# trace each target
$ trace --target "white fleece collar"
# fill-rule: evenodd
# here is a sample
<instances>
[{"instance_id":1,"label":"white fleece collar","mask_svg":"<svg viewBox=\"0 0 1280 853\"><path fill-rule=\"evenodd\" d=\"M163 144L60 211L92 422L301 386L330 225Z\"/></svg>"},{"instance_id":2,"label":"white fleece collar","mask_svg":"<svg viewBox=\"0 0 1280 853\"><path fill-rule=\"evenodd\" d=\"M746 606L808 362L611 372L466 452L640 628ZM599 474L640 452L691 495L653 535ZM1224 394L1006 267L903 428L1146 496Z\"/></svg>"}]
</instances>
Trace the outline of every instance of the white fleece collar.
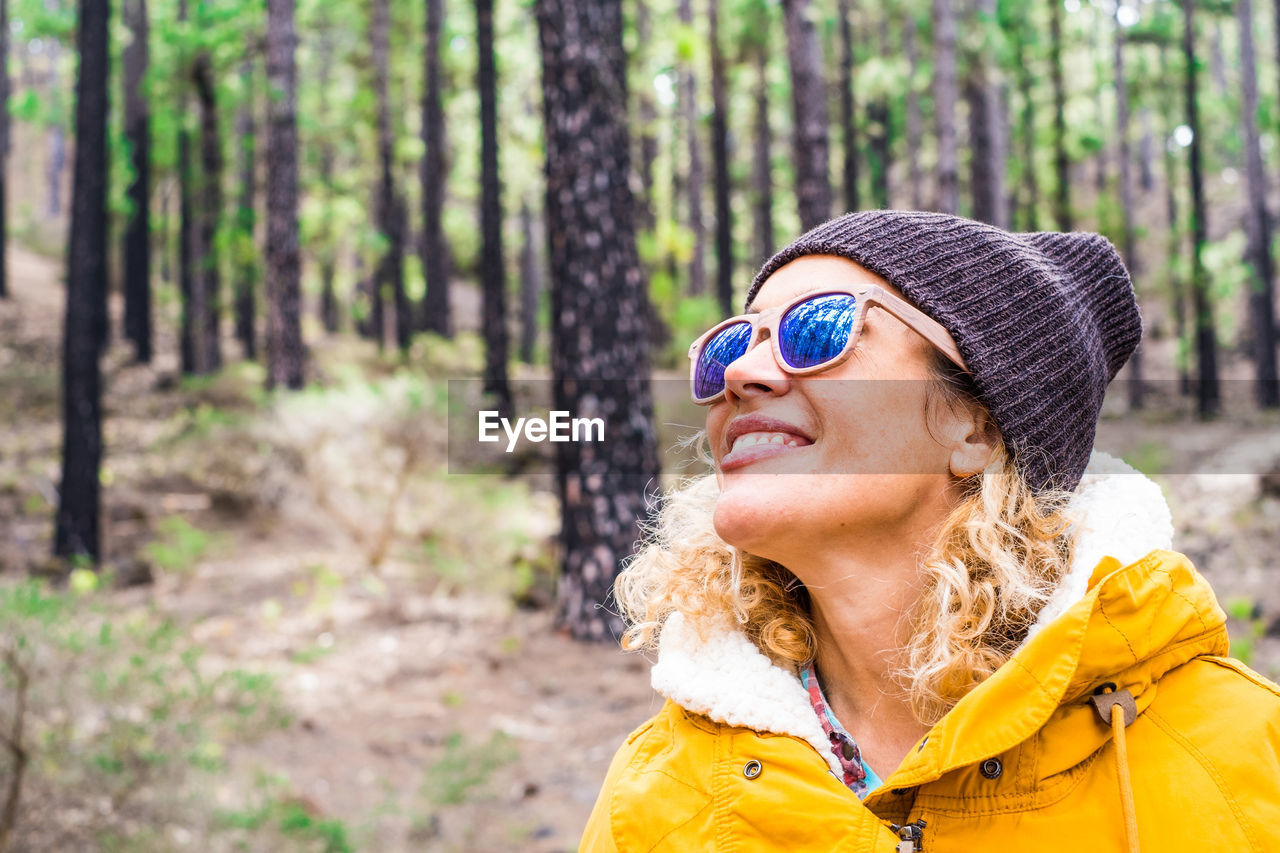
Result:
<instances>
[{"instance_id":1,"label":"white fleece collar","mask_svg":"<svg viewBox=\"0 0 1280 853\"><path fill-rule=\"evenodd\" d=\"M812 744L827 761L833 775L840 779L841 768L797 674L770 661L741 631L731 627L708 628L703 638L679 613L670 614L660 633L658 659L651 672L653 689L687 710L725 724L798 737ZM1119 459L1094 450L1072 505L1076 513L1078 534L1070 567L1023 643L1084 596L1091 573L1103 556L1113 556L1123 564L1134 562L1152 550L1171 548L1173 530L1170 511L1159 486Z\"/></svg>"}]
</instances>

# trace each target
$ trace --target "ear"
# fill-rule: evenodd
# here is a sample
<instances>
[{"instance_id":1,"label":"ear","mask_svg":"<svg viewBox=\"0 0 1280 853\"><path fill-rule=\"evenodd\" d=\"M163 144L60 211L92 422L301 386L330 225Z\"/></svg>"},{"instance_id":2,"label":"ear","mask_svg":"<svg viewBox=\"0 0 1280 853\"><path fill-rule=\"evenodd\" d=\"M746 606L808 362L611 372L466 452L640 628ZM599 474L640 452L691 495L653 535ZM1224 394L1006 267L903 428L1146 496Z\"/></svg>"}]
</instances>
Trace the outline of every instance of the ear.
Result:
<instances>
[{"instance_id":1,"label":"ear","mask_svg":"<svg viewBox=\"0 0 1280 853\"><path fill-rule=\"evenodd\" d=\"M949 467L952 474L958 477L965 477L980 473L985 469L1000 440L1000 433L990 415L985 408L975 405L964 405L961 411L954 412L954 419L947 427L950 451Z\"/></svg>"}]
</instances>

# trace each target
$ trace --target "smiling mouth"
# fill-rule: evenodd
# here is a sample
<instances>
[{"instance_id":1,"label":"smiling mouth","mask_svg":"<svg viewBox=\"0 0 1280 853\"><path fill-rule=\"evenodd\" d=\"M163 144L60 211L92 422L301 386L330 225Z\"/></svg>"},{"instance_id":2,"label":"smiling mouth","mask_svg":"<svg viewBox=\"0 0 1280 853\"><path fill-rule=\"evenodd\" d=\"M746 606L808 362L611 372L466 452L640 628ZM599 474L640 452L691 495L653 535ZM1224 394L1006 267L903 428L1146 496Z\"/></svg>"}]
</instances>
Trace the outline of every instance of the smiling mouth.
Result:
<instances>
[{"instance_id":1,"label":"smiling mouth","mask_svg":"<svg viewBox=\"0 0 1280 853\"><path fill-rule=\"evenodd\" d=\"M735 440L730 452L721 459L721 471L743 466L762 459L790 452L812 444L808 439L792 433L780 432L749 432L741 435Z\"/></svg>"}]
</instances>

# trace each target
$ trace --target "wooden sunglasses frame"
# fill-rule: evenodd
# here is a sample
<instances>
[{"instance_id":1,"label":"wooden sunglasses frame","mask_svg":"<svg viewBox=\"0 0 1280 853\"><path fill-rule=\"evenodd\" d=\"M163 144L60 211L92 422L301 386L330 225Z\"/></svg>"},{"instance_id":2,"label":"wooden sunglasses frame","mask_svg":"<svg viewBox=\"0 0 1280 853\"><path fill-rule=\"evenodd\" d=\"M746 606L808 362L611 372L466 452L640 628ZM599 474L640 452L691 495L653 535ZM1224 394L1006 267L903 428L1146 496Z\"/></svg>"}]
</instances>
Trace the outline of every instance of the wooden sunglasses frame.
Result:
<instances>
[{"instance_id":1,"label":"wooden sunglasses frame","mask_svg":"<svg viewBox=\"0 0 1280 853\"><path fill-rule=\"evenodd\" d=\"M757 343L762 330L768 330L774 360L788 374L799 376L816 373L838 365L850 356L860 335L868 310L873 306L881 307L921 336L968 374L968 369L950 333L939 323L904 300L888 292L878 285L871 284L857 289L837 288L803 293L785 304L757 312L737 315L720 322L698 337L689 347L690 369L690 391L693 401L700 405L710 405L722 398L725 392L723 388L713 396L701 400L694 392L699 356L704 345L723 329L745 321L753 327L747 345L748 351ZM843 350L830 360L804 368L793 367L783 358L778 331L782 317L798 304L827 295L851 295L857 300L852 328Z\"/></svg>"}]
</instances>

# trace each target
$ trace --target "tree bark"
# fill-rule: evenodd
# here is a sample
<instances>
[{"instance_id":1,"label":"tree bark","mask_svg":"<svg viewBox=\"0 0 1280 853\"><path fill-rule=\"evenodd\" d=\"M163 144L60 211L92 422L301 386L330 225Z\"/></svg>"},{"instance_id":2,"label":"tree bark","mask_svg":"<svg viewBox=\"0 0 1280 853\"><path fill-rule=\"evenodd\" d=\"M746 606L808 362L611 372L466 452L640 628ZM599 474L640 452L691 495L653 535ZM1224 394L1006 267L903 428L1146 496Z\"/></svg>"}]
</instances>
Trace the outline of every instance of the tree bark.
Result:
<instances>
[{"instance_id":1,"label":"tree bark","mask_svg":"<svg viewBox=\"0 0 1280 853\"><path fill-rule=\"evenodd\" d=\"M719 0L708 0L709 36L711 51L712 92L713 97L712 144L715 207L716 213L716 246L717 268L716 291L722 313L733 315L733 288L734 266L732 235L732 215L730 199L729 153L727 123L727 106L725 60L720 46L719 23Z\"/></svg>"},{"instance_id":2,"label":"tree bark","mask_svg":"<svg viewBox=\"0 0 1280 853\"><path fill-rule=\"evenodd\" d=\"M869 103L867 108L869 139L870 165L872 194L877 208L884 209L890 207L890 192L889 177L892 165L892 115L887 96L881 96ZM880 43L886 45L890 43L888 11L881 13L879 21Z\"/></svg>"},{"instance_id":3,"label":"tree bark","mask_svg":"<svg viewBox=\"0 0 1280 853\"><path fill-rule=\"evenodd\" d=\"M558 486L562 510L561 540L564 567L557 595L559 620L575 637L613 641L622 627L621 619L604 605L620 563L631 555L638 534L637 521L652 509L658 465L650 384L646 286L639 267L634 230L635 203L627 179L630 170L623 18L619 0L535 0L542 60L546 154L546 223L552 285L552 370L555 406L579 417L603 417L609 426L606 443L557 443Z\"/></svg>"},{"instance_id":4,"label":"tree bark","mask_svg":"<svg viewBox=\"0 0 1280 853\"><path fill-rule=\"evenodd\" d=\"M335 196L334 185L335 153L333 140L327 133L319 143L319 160L320 180L326 203L324 232L326 245L318 249L316 256L321 284L320 319L323 329L331 335L340 329L340 308L335 290L336 260L341 241L340 236L334 233L332 210ZM329 34L325 32L318 36L318 50L320 57L320 121L331 122L328 93L333 59L333 47Z\"/></svg>"},{"instance_id":5,"label":"tree bark","mask_svg":"<svg viewBox=\"0 0 1280 853\"><path fill-rule=\"evenodd\" d=\"M447 337L452 336L452 321L450 308L448 251L442 227L446 180L444 116L441 96L440 43L444 12L444 0L426 0L426 39L423 105L422 139L424 150L421 175L423 214L423 234L420 249L426 289L423 300L421 329Z\"/></svg>"},{"instance_id":6,"label":"tree bark","mask_svg":"<svg viewBox=\"0 0 1280 853\"><path fill-rule=\"evenodd\" d=\"M8 65L9 41L8 0L0 0L0 299L8 297L7 264L7 163L9 151L9 84Z\"/></svg>"},{"instance_id":7,"label":"tree bark","mask_svg":"<svg viewBox=\"0 0 1280 853\"><path fill-rule=\"evenodd\" d=\"M62 463L53 553L64 558L86 557L96 564L101 560L100 511L100 467L102 455L102 401L98 335L106 283L107 181L108 62L109 4L106 0L80 0L77 36L79 64L76 80L74 179L67 265L67 292L63 347L63 422Z\"/></svg>"},{"instance_id":8,"label":"tree bark","mask_svg":"<svg viewBox=\"0 0 1280 853\"><path fill-rule=\"evenodd\" d=\"M1000 117L1001 108L996 68L990 57L988 29L995 26L996 0L972 0L970 7L976 37L966 41L969 46L965 92L969 108L972 175L973 217L1001 228L1009 228L1006 196L1004 188L1005 148Z\"/></svg>"},{"instance_id":9,"label":"tree bark","mask_svg":"<svg viewBox=\"0 0 1280 853\"><path fill-rule=\"evenodd\" d=\"M217 371L222 365L220 330L220 273L215 240L221 216L223 195L221 187L222 161L217 116L216 92L210 54L203 50L196 58L192 71L194 86L200 106L200 125L201 167L199 185L199 209L195 226L196 249L193 253L195 267L194 288L195 323L194 330L194 373L207 374Z\"/></svg>"},{"instance_id":10,"label":"tree bark","mask_svg":"<svg viewBox=\"0 0 1280 853\"><path fill-rule=\"evenodd\" d=\"M775 244L773 218L773 195L771 162L772 150L772 129L769 117L769 106L767 76L768 51L760 48L756 53L758 84L756 95L753 168L754 210L754 227L757 249L757 259L762 262L773 254Z\"/></svg>"},{"instance_id":11,"label":"tree bark","mask_svg":"<svg viewBox=\"0 0 1280 853\"><path fill-rule=\"evenodd\" d=\"M480 92L481 172L482 287L483 297L483 335L485 342L485 391L493 396L499 410L505 416L511 406L511 394L507 374L508 342L505 275L502 226L501 182L498 159L497 122L497 77L493 49L493 0L476 0L479 60L477 84Z\"/></svg>"},{"instance_id":12,"label":"tree bark","mask_svg":"<svg viewBox=\"0 0 1280 853\"><path fill-rule=\"evenodd\" d=\"M1034 89L1031 71L1028 66L1026 47L1027 20L1024 16L1019 20L1015 36L1015 55L1020 103L1020 132L1022 149L1020 206L1023 212L1021 226L1026 231L1039 231L1039 211L1040 193L1035 160L1036 155Z\"/></svg>"},{"instance_id":13,"label":"tree bark","mask_svg":"<svg viewBox=\"0 0 1280 853\"><path fill-rule=\"evenodd\" d=\"M839 0L838 8L841 55L839 81L840 112L843 164L843 186L845 210L849 212L860 210L859 188L858 145L856 123L856 107L854 93L854 50L850 17L849 0Z\"/></svg>"},{"instance_id":14,"label":"tree bark","mask_svg":"<svg viewBox=\"0 0 1280 853\"><path fill-rule=\"evenodd\" d=\"M1220 393L1212 301L1203 260L1203 248L1207 238L1207 229L1203 182L1201 129L1199 124L1197 86L1197 61L1194 43L1195 28L1194 13L1194 0L1181 0L1184 26L1183 47L1185 63L1185 98L1187 123L1192 132L1189 162L1192 202L1192 295L1198 374L1197 391L1198 411L1203 418L1218 414L1220 406Z\"/></svg>"},{"instance_id":15,"label":"tree bark","mask_svg":"<svg viewBox=\"0 0 1280 853\"><path fill-rule=\"evenodd\" d=\"M239 238L248 248L255 245L256 208L256 128L255 123L254 58L248 51L241 65L240 75L243 86L243 94L237 118L236 133L240 170L240 189L236 219ZM257 358L256 323L256 288L258 276L257 251L243 251L237 254L234 302L235 314L235 333L244 359L253 360Z\"/></svg>"},{"instance_id":16,"label":"tree bark","mask_svg":"<svg viewBox=\"0 0 1280 853\"><path fill-rule=\"evenodd\" d=\"M1188 359L1180 356L1187 341L1187 284L1178 271L1178 259L1182 252L1183 225L1180 218L1176 188L1175 157L1168 144L1162 146L1166 209L1169 238L1168 246L1171 294L1175 332L1178 344L1176 357L1180 391L1185 396L1191 395L1192 387ZM1177 98L1175 87L1172 83L1161 88L1165 98L1161 109L1167 120L1174 120L1177 113ZM1160 80L1173 81L1168 59L1168 44L1161 43L1158 50Z\"/></svg>"},{"instance_id":17,"label":"tree bark","mask_svg":"<svg viewBox=\"0 0 1280 853\"><path fill-rule=\"evenodd\" d=\"M1124 56L1125 36L1119 17L1124 2L1118 0L1116 6L1114 36L1114 83L1116 94L1117 126L1121 214L1121 250L1132 281L1136 283L1142 279L1135 243L1134 209L1135 205L1130 152L1130 114L1128 102L1128 83L1125 75ZM1129 375L1129 404L1132 409L1141 409L1144 404L1145 390L1142 367L1142 346L1140 341L1128 363Z\"/></svg>"},{"instance_id":18,"label":"tree bark","mask_svg":"<svg viewBox=\"0 0 1280 853\"><path fill-rule=\"evenodd\" d=\"M1246 211L1246 221L1249 246L1248 251L1253 278L1249 301L1253 330L1257 401L1264 408L1280 407L1280 388L1277 384L1276 337L1274 309L1273 264L1271 254L1271 227L1266 197L1267 178L1262 157L1257 119L1259 101L1254 41L1252 0L1237 0L1237 13L1240 35L1240 65L1248 205Z\"/></svg>"},{"instance_id":19,"label":"tree bark","mask_svg":"<svg viewBox=\"0 0 1280 853\"><path fill-rule=\"evenodd\" d=\"M298 225L298 181L296 107L297 94L295 57L294 0L267 0L268 21L267 30L268 125L266 158L267 246L266 290L268 303L266 347L267 351L267 387L302 388L306 356L301 333L300 259Z\"/></svg>"},{"instance_id":20,"label":"tree bark","mask_svg":"<svg viewBox=\"0 0 1280 853\"><path fill-rule=\"evenodd\" d=\"M527 364L533 364L538 334L538 313L541 287L541 268L534 234L533 217L527 201L522 201L520 213L522 244L520 259L521 323L520 327L519 354L521 361Z\"/></svg>"},{"instance_id":21,"label":"tree bark","mask_svg":"<svg viewBox=\"0 0 1280 853\"><path fill-rule=\"evenodd\" d=\"M409 347L409 325L404 311L403 250L398 219L393 157L393 135L391 126L389 80L389 48L390 0L374 0L372 5L371 44L374 72L374 87L377 100L377 132L380 172L375 208L378 227L388 243L373 278L371 314L373 333L381 348L385 339L386 310L385 299L389 292L395 308L395 334L398 347L404 352Z\"/></svg>"},{"instance_id":22,"label":"tree bark","mask_svg":"<svg viewBox=\"0 0 1280 853\"><path fill-rule=\"evenodd\" d=\"M1050 8L1050 64L1054 109L1054 159L1056 179L1056 188L1054 200L1054 210L1058 230L1066 232L1073 229L1070 195L1070 163L1066 145L1065 102L1066 97L1062 55L1062 0L1047 0Z\"/></svg>"},{"instance_id":23,"label":"tree bark","mask_svg":"<svg viewBox=\"0 0 1280 853\"><path fill-rule=\"evenodd\" d=\"M641 230L652 231L656 225L655 201L653 196L654 180L654 165L658 159L659 143L655 128L657 120L657 111L652 86L643 86L637 94L639 119L639 174L642 190L639 225ZM635 0L635 15L639 52L644 52L652 40L652 30L649 7L647 0Z\"/></svg>"},{"instance_id":24,"label":"tree bark","mask_svg":"<svg viewBox=\"0 0 1280 853\"><path fill-rule=\"evenodd\" d=\"M132 37L123 54L124 88L124 131L130 154L132 178L127 191L132 210L125 231L123 250L125 312L124 317L125 337L133 344L135 361L149 364L152 358L152 312L150 278L151 253L150 246L150 121L148 100L142 86L149 62L148 41L148 16L146 0L122 0L124 22Z\"/></svg>"},{"instance_id":25,"label":"tree bark","mask_svg":"<svg viewBox=\"0 0 1280 853\"><path fill-rule=\"evenodd\" d=\"M934 93L938 148L938 198L936 208L939 212L955 215L959 210L958 150L956 132L957 74L955 14L950 0L933 0L934 78Z\"/></svg>"},{"instance_id":26,"label":"tree bark","mask_svg":"<svg viewBox=\"0 0 1280 853\"><path fill-rule=\"evenodd\" d=\"M684 188L687 195L687 219L694 245L690 262L688 292L693 295L700 295L706 291L705 257L706 253L706 231L703 210L702 192L706 180L698 117L696 76L691 59L683 62L678 71L681 89L679 103L685 128L689 162L689 169ZM679 0L678 13L681 23L692 30L693 21L691 0Z\"/></svg>"},{"instance_id":27,"label":"tree bark","mask_svg":"<svg viewBox=\"0 0 1280 853\"><path fill-rule=\"evenodd\" d=\"M802 229L808 230L827 220L831 216L832 198L829 171L829 123L821 44L816 35L810 0L782 0L791 74L793 110L793 154L799 215Z\"/></svg>"},{"instance_id":28,"label":"tree bark","mask_svg":"<svg viewBox=\"0 0 1280 853\"><path fill-rule=\"evenodd\" d=\"M906 95L908 179L911 209L916 210L923 210L923 183L919 154L923 138L923 125L920 106L920 98L915 86L915 81L918 70L919 60L917 44L917 24L915 11L908 9L905 16L903 41L908 65L908 82Z\"/></svg>"},{"instance_id":29,"label":"tree bark","mask_svg":"<svg viewBox=\"0 0 1280 853\"><path fill-rule=\"evenodd\" d=\"M194 193L189 131L186 124L189 99L180 75L178 82L178 158L179 220L178 275L181 310L179 338L181 372L187 376L196 371L196 329L199 315L195 304L197 287L194 268L195 228L192 198ZM187 0L179 0L177 18L180 23L187 20Z\"/></svg>"},{"instance_id":30,"label":"tree bark","mask_svg":"<svg viewBox=\"0 0 1280 853\"><path fill-rule=\"evenodd\" d=\"M1154 173L1152 168L1154 161L1153 145L1152 110L1145 105L1140 111L1142 122L1142 134L1139 144L1138 162L1139 166L1139 186L1143 193L1149 193L1154 187Z\"/></svg>"}]
</instances>

